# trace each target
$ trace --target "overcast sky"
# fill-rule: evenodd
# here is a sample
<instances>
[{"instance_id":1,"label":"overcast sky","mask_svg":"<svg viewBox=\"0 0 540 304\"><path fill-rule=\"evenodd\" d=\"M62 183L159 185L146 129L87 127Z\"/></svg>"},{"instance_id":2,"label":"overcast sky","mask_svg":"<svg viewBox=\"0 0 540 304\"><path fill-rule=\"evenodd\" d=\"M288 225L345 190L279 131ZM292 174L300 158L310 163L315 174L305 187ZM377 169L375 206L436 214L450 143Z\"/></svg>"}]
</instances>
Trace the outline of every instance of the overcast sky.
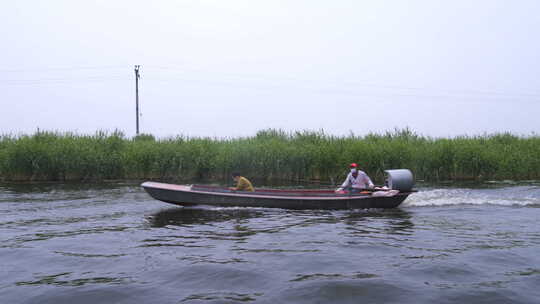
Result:
<instances>
[{"instance_id":1,"label":"overcast sky","mask_svg":"<svg viewBox=\"0 0 540 304\"><path fill-rule=\"evenodd\" d=\"M475 0L361 1L270 0L116 1L5 0L0 2L0 134L32 133L37 129L93 133L97 130L123 130L129 137L135 133L135 86L133 65L141 65L140 94L141 132L162 136L184 135L229 137L251 135L264 128L278 128L286 130L319 130L338 135L353 133L360 135L407 127L423 135L438 136L472 135L507 131L523 135L540 132L540 1Z\"/></svg>"}]
</instances>

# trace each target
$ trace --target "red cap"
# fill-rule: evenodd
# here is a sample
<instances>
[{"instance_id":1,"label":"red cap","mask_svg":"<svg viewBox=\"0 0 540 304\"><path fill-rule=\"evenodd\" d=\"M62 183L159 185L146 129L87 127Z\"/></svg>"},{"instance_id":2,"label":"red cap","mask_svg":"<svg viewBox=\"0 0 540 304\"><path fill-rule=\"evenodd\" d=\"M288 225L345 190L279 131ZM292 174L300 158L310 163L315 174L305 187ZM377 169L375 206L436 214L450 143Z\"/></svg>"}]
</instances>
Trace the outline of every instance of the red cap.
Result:
<instances>
[{"instance_id":1,"label":"red cap","mask_svg":"<svg viewBox=\"0 0 540 304\"><path fill-rule=\"evenodd\" d=\"M351 163L350 166L350 168L357 168L357 164L355 163Z\"/></svg>"}]
</instances>

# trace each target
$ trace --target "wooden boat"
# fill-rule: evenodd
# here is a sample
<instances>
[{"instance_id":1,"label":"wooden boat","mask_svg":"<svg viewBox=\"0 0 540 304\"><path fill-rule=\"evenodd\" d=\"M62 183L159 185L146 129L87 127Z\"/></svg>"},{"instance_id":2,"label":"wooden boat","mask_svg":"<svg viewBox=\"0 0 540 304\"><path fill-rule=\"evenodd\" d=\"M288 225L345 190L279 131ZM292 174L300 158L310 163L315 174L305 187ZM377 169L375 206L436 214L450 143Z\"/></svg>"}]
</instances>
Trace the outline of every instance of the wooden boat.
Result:
<instances>
[{"instance_id":1,"label":"wooden boat","mask_svg":"<svg viewBox=\"0 0 540 304\"><path fill-rule=\"evenodd\" d=\"M259 189L254 192L234 191L225 188L197 185L180 185L152 182L146 182L141 185L153 198L165 202L182 206L205 205L236 207L254 207L296 209L345 209L368 208L395 208L405 200L411 192L401 192L392 196L375 196L371 193L347 194L337 194L330 190L291 190Z\"/></svg>"},{"instance_id":2,"label":"wooden boat","mask_svg":"<svg viewBox=\"0 0 540 304\"><path fill-rule=\"evenodd\" d=\"M182 206L205 205L232 207L254 207L296 209L349 209L372 208L394 208L400 205L411 193L416 192L412 189L412 174L401 172L390 172L388 184L392 185L392 174L394 177L393 184L401 188L397 190L366 191L356 194L337 194L332 190L291 190L269 189L258 189L254 192L232 191L227 188L202 185L181 185L153 182L146 182L141 185L153 198L164 202ZM406 169L385 171L401 171Z\"/></svg>"}]
</instances>

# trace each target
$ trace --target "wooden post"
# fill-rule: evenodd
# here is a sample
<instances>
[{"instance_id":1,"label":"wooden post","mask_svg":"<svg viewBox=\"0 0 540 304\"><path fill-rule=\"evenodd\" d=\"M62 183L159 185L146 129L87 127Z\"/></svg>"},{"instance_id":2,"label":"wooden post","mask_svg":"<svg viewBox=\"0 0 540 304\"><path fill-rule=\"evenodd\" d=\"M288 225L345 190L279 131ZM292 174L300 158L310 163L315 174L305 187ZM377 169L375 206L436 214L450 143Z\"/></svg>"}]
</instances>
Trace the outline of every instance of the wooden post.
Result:
<instances>
[{"instance_id":1,"label":"wooden post","mask_svg":"<svg viewBox=\"0 0 540 304\"><path fill-rule=\"evenodd\" d=\"M139 71L140 65L135 65L135 72L136 90L136 134L138 137L139 133L139 102L138 85L138 81L140 77Z\"/></svg>"}]
</instances>

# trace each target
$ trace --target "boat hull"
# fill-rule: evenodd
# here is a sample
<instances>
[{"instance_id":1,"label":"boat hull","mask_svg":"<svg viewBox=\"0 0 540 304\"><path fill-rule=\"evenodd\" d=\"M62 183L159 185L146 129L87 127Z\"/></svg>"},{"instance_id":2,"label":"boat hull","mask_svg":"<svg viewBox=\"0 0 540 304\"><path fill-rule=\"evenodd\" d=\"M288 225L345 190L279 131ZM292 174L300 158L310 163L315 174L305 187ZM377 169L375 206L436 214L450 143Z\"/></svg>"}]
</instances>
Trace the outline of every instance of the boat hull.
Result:
<instances>
[{"instance_id":1,"label":"boat hull","mask_svg":"<svg viewBox=\"0 0 540 304\"><path fill-rule=\"evenodd\" d=\"M193 189L189 186L150 182L146 182L141 185L152 198L165 202L181 206L206 205L232 207L255 207L272 208L295 209L353 209L376 208L394 208L398 206L407 198L410 193L399 193L393 196L350 195L318 195L308 192L304 195L298 193L289 195L277 193L253 192L224 192L214 191L207 189Z\"/></svg>"}]
</instances>

